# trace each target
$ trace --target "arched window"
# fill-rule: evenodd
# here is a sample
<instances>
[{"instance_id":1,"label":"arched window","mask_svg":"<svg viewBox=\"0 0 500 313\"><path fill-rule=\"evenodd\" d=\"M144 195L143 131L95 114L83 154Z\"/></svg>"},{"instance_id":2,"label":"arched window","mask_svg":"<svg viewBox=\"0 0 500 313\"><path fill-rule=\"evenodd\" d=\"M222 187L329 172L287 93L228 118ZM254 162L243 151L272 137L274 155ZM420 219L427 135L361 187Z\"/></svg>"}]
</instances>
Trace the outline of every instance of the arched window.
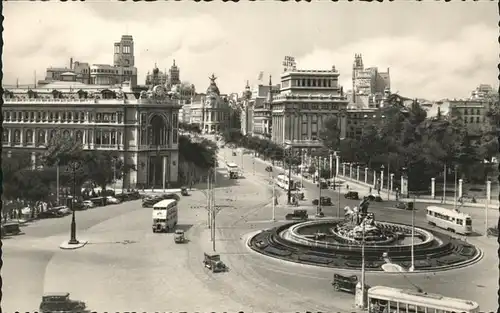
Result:
<instances>
[{"instance_id":1,"label":"arched window","mask_svg":"<svg viewBox=\"0 0 500 313\"><path fill-rule=\"evenodd\" d=\"M29 144L33 144L33 131L31 130L26 130L25 134L26 136L25 143Z\"/></svg>"},{"instance_id":2,"label":"arched window","mask_svg":"<svg viewBox=\"0 0 500 313\"><path fill-rule=\"evenodd\" d=\"M52 130L50 131L49 140L50 140L54 138L55 136L56 138L57 132L56 130Z\"/></svg>"},{"instance_id":3,"label":"arched window","mask_svg":"<svg viewBox=\"0 0 500 313\"><path fill-rule=\"evenodd\" d=\"M63 137L65 138L69 138L70 137L70 133L69 130L64 130L63 133Z\"/></svg>"},{"instance_id":4,"label":"arched window","mask_svg":"<svg viewBox=\"0 0 500 313\"><path fill-rule=\"evenodd\" d=\"M77 130L76 133L76 141L79 143L83 143L83 134L81 130Z\"/></svg>"},{"instance_id":5,"label":"arched window","mask_svg":"<svg viewBox=\"0 0 500 313\"><path fill-rule=\"evenodd\" d=\"M45 139L45 130L40 130L38 131L37 142L39 144L46 144Z\"/></svg>"},{"instance_id":6,"label":"arched window","mask_svg":"<svg viewBox=\"0 0 500 313\"><path fill-rule=\"evenodd\" d=\"M4 129L3 132L3 141L1 141L5 144L9 143L9 134L10 130L8 129Z\"/></svg>"},{"instance_id":7,"label":"arched window","mask_svg":"<svg viewBox=\"0 0 500 313\"><path fill-rule=\"evenodd\" d=\"M20 130L16 129L14 132L14 138L13 140L14 144L20 144L21 140L21 134Z\"/></svg>"}]
</instances>

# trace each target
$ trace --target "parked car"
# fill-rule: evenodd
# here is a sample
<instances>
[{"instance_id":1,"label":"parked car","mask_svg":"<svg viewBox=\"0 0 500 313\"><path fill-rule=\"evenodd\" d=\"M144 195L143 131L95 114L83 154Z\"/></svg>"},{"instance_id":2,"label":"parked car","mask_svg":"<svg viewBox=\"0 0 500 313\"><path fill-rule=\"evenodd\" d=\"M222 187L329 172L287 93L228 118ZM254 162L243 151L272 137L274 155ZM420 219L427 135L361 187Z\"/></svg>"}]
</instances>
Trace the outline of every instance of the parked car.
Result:
<instances>
[{"instance_id":1,"label":"parked car","mask_svg":"<svg viewBox=\"0 0 500 313\"><path fill-rule=\"evenodd\" d=\"M414 209L413 202L400 202L402 201L398 202L393 206L396 208L404 210L412 210Z\"/></svg>"},{"instance_id":2,"label":"parked car","mask_svg":"<svg viewBox=\"0 0 500 313\"><path fill-rule=\"evenodd\" d=\"M154 204L158 203L159 201L164 200L160 197L156 196L151 196L153 197L147 197L143 199L142 203L142 207L145 208L152 208Z\"/></svg>"},{"instance_id":3,"label":"parked car","mask_svg":"<svg viewBox=\"0 0 500 313\"><path fill-rule=\"evenodd\" d=\"M167 193L169 194L164 194L159 197L163 200L168 199L175 199L176 201L180 201L180 196L174 193Z\"/></svg>"},{"instance_id":4,"label":"parked car","mask_svg":"<svg viewBox=\"0 0 500 313\"><path fill-rule=\"evenodd\" d=\"M8 222L1 225L1 236L16 235L20 234L21 232L20 228L20 224L17 222Z\"/></svg>"},{"instance_id":5,"label":"parked car","mask_svg":"<svg viewBox=\"0 0 500 313\"><path fill-rule=\"evenodd\" d=\"M359 200L359 193L354 191L350 191L343 195L347 199L355 200Z\"/></svg>"},{"instance_id":6,"label":"parked car","mask_svg":"<svg viewBox=\"0 0 500 313\"><path fill-rule=\"evenodd\" d=\"M48 211L41 212L36 216L41 219L52 218L56 218L63 217L64 215L55 210L46 210Z\"/></svg>"},{"instance_id":7,"label":"parked car","mask_svg":"<svg viewBox=\"0 0 500 313\"><path fill-rule=\"evenodd\" d=\"M121 201L116 198L111 196L107 196L106 198L106 202L110 204L119 204L120 202Z\"/></svg>"},{"instance_id":8,"label":"parked car","mask_svg":"<svg viewBox=\"0 0 500 313\"><path fill-rule=\"evenodd\" d=\"M307 210L294 210L293 213L290 213L286 214L285 219L288 220L306 220L308 219L308 215Z\"/></svg>"},{"instance_id":9,"label":"parked car","mask_svg":"<svg viewBox=\"0 0 500 313\"><path fill-rule=\"evenodd\" d=\"M82 203L84 207L88 208L86 209L93 208L95 207L94 203L90 200L84 200Z\"/></svg>"},{"instance_id":10,"label":"parked car","mask_svg":"<svg viewBox=\"0 0 500 313\"><path fill-rule=\"evenodd\" d=\"M58 207L55 207L52 209L63 215L68 215L72 213L72 210L66 206L62 206Z\"/></svg>"},{"instance_id":11,"label":"parked car","mask_svg":"<svg viewBox=\"0 0 500 313\"><path fill-rule=\"evenodd\" d=\"M332 201L330 197L323 197L323 196L319 199L314 199L312 202L312 204L316 206L319 205L319 204L321 200L321 206L331 206L333 205Z\"/></svg>"},{"instance_id":12,"label":"parked car","mask_svg":"<svg viewBox=\"0 0 500 313\"><path fill-rule=\"evenodd\" d=\"M382 202L383 200L381 196L379 195L375 195L371 194L367 196L368 200L378 202Z\"/></svg>"}]
</instances>

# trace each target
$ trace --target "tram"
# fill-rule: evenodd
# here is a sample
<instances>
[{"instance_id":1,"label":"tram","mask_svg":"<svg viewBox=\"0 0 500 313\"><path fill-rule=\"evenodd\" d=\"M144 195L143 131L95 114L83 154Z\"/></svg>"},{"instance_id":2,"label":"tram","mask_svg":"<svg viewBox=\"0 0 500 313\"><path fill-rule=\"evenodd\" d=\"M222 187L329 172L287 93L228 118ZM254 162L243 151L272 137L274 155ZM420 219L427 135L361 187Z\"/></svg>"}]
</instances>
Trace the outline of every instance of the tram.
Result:
<instances>
[{"instance_id":1,"label":"tram","mask_svg":"<svg viewBox=\"0 0 500 313\"><path fill-rule=\"evenodd\" d=\"M293 190L295 189L295 185L294 181L289 179L287 175L281 174L280 174L275 178L276 184L276 185L283 189L287 191L291 186L291 190Z\"/></svg>"},{"instance_id":2,"label":"tram","mask_svg":"<svg viewBox=\"0 0 500 313\"><path fill-rule=\"evenodd\" d=\"M467 235L472 232L472 220L470 215L461 212L455 209L449 209L441 207L435 206L428 206L426 213L426 218L429 224L454 232L458 234Z\"/></svg>"},{"instance_id":3,"label":"tram","mask_svg":"<svg viewBox=\"0 0 500 313\"><path fill-rule=\"evenodd\" d=\"M480 312L479 304L473 301L447 297L437 294L426 293L413 290L407 290L383 286L375 286L368 289L368 312L371 313L456 313L476 313Z\"/></svg>"}]
</instances>

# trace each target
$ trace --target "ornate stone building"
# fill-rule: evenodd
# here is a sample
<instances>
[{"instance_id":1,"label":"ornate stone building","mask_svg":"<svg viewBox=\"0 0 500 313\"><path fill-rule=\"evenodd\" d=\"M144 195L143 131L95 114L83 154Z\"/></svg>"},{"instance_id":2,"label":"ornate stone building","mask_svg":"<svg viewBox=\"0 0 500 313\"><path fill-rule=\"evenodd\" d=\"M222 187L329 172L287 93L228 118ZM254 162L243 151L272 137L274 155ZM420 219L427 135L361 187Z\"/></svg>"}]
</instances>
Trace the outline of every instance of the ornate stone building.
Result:
<instances>
[{"instance_id":1,"label":"ornate stone building","mask_svg":"<svg viewBox=\"0 0 500 313\"><path fill-rule=\"evenodd\" d=\"M221 94L215 81L218 78L213 74L209 77L210 83L205 94L196 94L192 103L190 112L191 118L191 123L200 125L200 128L204 134L214 134L223 130L229 124L229 101L227 96Z\"/></svg>"},{"instance_id":2,"label":"ornate stone building","mask_svg":"<svg viewBox=\"0 0 500 313\"><path fill-rule=\"evenodd\" d=\"M34 163L38 162L38 155L43 154L52 138L58 134L73 136L82 143L84 150L104 150L117 151L125 163L135 165L138 171L133 171L124 178L125 188L145 185L159 187L174 185L178 180L178 112L180 107L178 100L169 95L164 86L156 86L148 91L143 91L139 94L132 92L129 87L113 88L108 86L90 85L74 82L56 82L37 89L12 89L4 91L2 111L3 115L3 136L2 145L4 151L24 150L31 152Z\"/></svg>"}]
</instances>

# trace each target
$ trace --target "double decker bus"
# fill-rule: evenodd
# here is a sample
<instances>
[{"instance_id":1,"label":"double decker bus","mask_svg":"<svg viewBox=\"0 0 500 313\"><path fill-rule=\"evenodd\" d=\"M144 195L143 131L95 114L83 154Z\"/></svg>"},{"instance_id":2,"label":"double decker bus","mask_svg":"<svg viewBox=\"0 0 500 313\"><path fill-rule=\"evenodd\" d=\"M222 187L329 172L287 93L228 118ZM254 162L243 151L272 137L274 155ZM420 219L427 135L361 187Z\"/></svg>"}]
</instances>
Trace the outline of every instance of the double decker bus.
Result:
<instances>
[{"instance_id":1,"label":"double decker bus","mask_svg":"<svg viewBox=\"0 0 500 313\"><path fill-rule=\"evenodd\" d=\"M383 286L375 286L368 289L368 312L371 313L478 313L480 309L479 304L473 301L455 298L447 297L437 294L426 293L413 290L407 290Z\"/></svg>"},{"instance_id":2,"label":"double decker bus","mask_svg":"<svg viewBox=\"0 0 500 313\"><path fill-rule=\"evenodd\" d=\"M178 220L178 211L177 200L173 199L165 199L153 205L153 214L152 212L153 225L152 226L153 232L168 232L174 229L177 224Z\"/></svg>"},{"instance_id":3,"label":"double decker bus","mask_svg":"<svg viewBox=\"0 0 500 313\"><path fill-rule=\"evenodd\" d=\"M439 227L458 234L467 235L472 232L472 220L470 215L461 212L455 209L449 209L441 207L435 206L428 206L426 213L426 218L429 224L435 226Z\"/></svg>"}]
</instances>

